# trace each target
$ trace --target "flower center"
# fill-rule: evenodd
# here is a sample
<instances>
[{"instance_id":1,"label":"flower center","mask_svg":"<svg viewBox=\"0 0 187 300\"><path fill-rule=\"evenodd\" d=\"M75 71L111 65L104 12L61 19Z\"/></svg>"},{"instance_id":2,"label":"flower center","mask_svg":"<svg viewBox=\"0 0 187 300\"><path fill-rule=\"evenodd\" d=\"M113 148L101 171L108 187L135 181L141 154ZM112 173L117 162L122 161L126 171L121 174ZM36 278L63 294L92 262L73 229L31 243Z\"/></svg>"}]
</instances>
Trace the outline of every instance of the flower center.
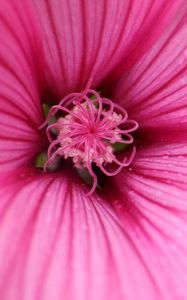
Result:
<instances>
[{"instance_id":1,"label":"flower center","mask_svg":"<svg viewBox=\"0 0 187 300\"><path fill-rule=\"evenodd\" d=\"M76 169L83 170L87 170L93 179L93 184L89 194L93 193L97 186L97 177L93 169L93 165L99 168L106 176L113 176L119 173L122 169L131 163L135 154L135 147L133 146L128 149L128 151L124 150L122 160L119 159L117 149L121 145L131 145L133 142L132 132L138 128L137 122L128 119L127 111L107 98L102 97L95 91L89 89L80 93L72 93L67 96L57 105L51 106L45 125L48 124L50 119L55 117L55 122L47 126L46 132L50 145L48 149L48 159L44 166L45 170L56 161L57 157L61 156L65 159L71 158Z\"/></svg>"}]
</instances>

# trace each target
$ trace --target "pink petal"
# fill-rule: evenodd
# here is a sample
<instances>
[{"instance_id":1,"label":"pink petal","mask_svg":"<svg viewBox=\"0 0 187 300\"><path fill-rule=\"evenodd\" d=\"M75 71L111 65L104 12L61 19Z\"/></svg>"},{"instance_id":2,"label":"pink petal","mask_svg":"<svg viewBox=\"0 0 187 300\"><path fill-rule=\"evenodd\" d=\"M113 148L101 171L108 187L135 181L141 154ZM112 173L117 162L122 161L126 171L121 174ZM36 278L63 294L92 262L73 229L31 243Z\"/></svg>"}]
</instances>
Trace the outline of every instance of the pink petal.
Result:
<instances>
[{"instance_id":1,"label":"pink petal","mask_svg":"<svg viewBox=\"0 0 187 300\"><path fill-rule=\"evenodd\" d=\"M186 104L187 92L187 42L186 38L187 32L187 6L185 2L171 23L166 28L160 39L157 40L154 45L138 63L133 68L129 69L124 74L122 79L116 88L114 95L115 100L124 105L127 110L130 114L132 118L138 121L142 130L142 134L147 137L148 135L161 140L163 138L171 142L173 139L186 141L187 124L186 120L187 116L187 108Z\"/></svg>"},{"instance_id":2,"label":"pink petal","mask_svg":"<svg viewBox=\"0 0 187 300\"><path fill-rule=\"evenodd\" d=\"M186 241L183 235L187 232L184 212L180 211L181 205L175 212L171 209L152 202L149 192L157 181L149 178L143 179L137 173L125 180L131 188L127 197L120 204L117 197L123 195L114 190L109 194L114 202L110 203L110 197L105 201L101 197L94 195L90 198L85 196L85 191L74 175L66 171L64 177L61 173L41 175L32 170L20 171L8 178L1 178L0 195L0 250L0 292L2 299L15 300L55 300L59 299L74 300L106 300L127 299L131 300L184 299L186 276ZM155 201L159 201L159 189ZM162 197L163 201L169 202L168 198ZM126 185L119 186L122 191ZM171 197L171 206L174 202ZM150 200L145 200L147 195ZM182 198L178 200L182 202Z\"/></svg>"},{"instance_id":3,"label":"pink petal","mask_svg":"<svg viewBox=\"0 0 187 300\"><path fill-rule=\"evenodd\" d=\"M43 64L42 57L42 50L39 38L39 33L36 19L33 10L30 6L29 1L22 1L16 0L12 1L6 0L2 0L0 7L0 31L1 35L0 48L0 157L1 171L6 170L13 169L23 164L36 153L41 145L37 128L42 121L42 117L40 99Z\"/></svg>"},{"instance_id":4,"label":"pink petal","mask_svg":"<svg viewBox=\"0 0 187 300\"><path fill-rule=\"evenodd\" d=\"M114 178L115 183L112 191L107 198L111 199L114 208L124 221L124 227L130 236L144 263L144 265L149 271L150 276L157 287L158 291L158 299L186 299L186 291L187 279L186 275L187 269L187 239L186 241L187 230L187 148L186 144L160 144L152 146L148 146L139 151L133 165L128 172L123 172ZM115 192L115 198L112 196Z\"/></svg>"},{"instance_id":5,"label":"pink petal","mask_svg":"<svg viewBox=\"0 0 187 300\"><path fill-rule=\"evenodd\" d=\"M154 2L151 0L146 1L138 0L133 1L115 0L91 0L87 1L77 0L64 1L52 0L34 0L43 31L47 69L46 71L47 85L51 93L59 97L72 91L81 91L88 83L95 87L110 74L110 81L113 75L118 75L128 66L133 64L136 60L140 58L153 41L158 37L174 14L182 1L163 0Z\"/></svg>"}]
</instances>

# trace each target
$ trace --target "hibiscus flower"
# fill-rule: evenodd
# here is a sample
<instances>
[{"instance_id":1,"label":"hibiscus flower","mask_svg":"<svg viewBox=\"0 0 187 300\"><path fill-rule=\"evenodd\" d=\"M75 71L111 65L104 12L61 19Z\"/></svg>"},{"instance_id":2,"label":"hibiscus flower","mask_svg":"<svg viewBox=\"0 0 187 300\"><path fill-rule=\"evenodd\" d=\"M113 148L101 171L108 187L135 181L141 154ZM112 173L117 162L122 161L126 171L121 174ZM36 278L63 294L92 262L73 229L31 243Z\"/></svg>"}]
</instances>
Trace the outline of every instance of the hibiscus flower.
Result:
<instances>
[{"instance_id":1,"label":"hibiscus flower","mask_svg":"<svg viewBox=\"0 0 187 300\"><path fill-rule=\"evenodd\" d=\"M187 145L186 141L187 133L187 5L185 1L175 0L148 1L134 0L1 0L0 13L0 158L1 166L0 183L0 299L5 300L116 300L124 299L133 300L171 300L186 299L187 273ZM88 139L88 127L93 129L97 139Z\"/></svg>"}]
</instances>

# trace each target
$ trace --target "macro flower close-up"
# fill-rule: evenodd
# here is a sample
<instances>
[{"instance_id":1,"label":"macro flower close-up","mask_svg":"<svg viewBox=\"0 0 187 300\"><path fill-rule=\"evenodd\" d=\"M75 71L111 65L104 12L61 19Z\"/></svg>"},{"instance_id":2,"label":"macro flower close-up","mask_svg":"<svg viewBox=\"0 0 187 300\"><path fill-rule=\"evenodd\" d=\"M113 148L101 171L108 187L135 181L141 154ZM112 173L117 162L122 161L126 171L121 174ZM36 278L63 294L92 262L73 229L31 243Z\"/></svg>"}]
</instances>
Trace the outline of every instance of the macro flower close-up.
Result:
<instances>
[{"instance_id":1,"label":"macro flower close-up","mask_svg":"<svg viewBox=\"0 0 187 300\"><path fill-rule=\"evenodd\" d=\"M187 273L187 4L185 0L0 0L0 213L0 300L187 300Z\"/></svg>"}]
</instances>

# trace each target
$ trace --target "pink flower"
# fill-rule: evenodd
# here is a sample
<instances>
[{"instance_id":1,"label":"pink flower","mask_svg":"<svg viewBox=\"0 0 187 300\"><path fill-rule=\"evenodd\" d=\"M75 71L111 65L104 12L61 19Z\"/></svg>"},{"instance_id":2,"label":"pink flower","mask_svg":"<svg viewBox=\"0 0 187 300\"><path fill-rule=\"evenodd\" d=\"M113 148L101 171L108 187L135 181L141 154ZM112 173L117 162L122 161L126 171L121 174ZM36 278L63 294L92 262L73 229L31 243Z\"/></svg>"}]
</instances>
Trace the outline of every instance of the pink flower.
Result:
<instances>
[{"instance_id":1,"label":"pink flower","mask_svg":"<svg viewBox=\"0 0 187 300\"><path fill-rule=\"evenodd\" d=\"M23 0L1 0L0 11L0 157L1 166L0 187L0 300L123 300L174 300L186 299L187 273L187 133L187 4L181 0L144 1L140 0ZM36 157L47 150L49 155L45 163L46 172L36 166ZM52 105L46 122L41 103ZM126 145L122 152L117 152L115 142ZM82 167L87 170L86 178L82 178ZM92 179L93 187L85 181ZM52 164L54 170L48 172ZM89 135L94 132L94 139Z\"/></svg>"}]
</instances>

